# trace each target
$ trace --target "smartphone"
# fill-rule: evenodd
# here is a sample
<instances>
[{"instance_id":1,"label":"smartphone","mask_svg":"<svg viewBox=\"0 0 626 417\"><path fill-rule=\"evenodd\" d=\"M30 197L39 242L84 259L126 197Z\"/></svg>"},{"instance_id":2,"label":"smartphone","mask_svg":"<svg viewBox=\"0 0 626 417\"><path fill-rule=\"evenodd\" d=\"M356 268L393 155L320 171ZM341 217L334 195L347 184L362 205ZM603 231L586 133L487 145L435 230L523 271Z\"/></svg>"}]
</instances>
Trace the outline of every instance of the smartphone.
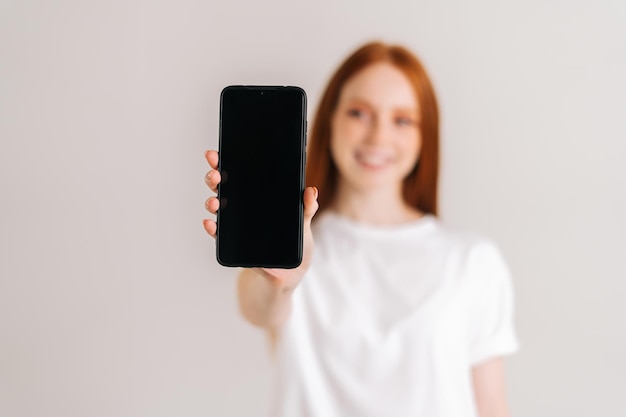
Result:
<instances>
[{"instance_id":1,"label":"smartphone","mask_svg":"<svg viewBox=\"0 0 626 417\"><path fill-rule=\"evenodd\" d=\"M216 255L219 263L225 266L281 268L295 268L301 264L303 249L303 195L305 183L306 145L306 93L302 88L290 86L228 86L222 90L220 101L219 168L222 180L218 187L219 209L217 213Z\"/></svg>"}]
</instances>

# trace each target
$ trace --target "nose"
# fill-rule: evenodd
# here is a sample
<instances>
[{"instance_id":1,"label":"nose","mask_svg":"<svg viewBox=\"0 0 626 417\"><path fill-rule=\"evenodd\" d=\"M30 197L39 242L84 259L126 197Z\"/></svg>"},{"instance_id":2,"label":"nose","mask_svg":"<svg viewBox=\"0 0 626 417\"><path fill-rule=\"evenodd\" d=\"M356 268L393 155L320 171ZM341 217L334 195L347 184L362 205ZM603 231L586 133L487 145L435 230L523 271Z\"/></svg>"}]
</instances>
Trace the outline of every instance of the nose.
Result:
<instances>
[{"instance_id":1,"label":"nose","mask_svg":"<svg viewBox=\"0 0 626 417\"><path fill-rule=\"evenodd\" d=\"M381 144L385 142L389 139L389 133L390 135L389 127L385 121L380 118L373 118L370 124L367 137L367 142L373 144Z\"/></svg>"}]
</instances>

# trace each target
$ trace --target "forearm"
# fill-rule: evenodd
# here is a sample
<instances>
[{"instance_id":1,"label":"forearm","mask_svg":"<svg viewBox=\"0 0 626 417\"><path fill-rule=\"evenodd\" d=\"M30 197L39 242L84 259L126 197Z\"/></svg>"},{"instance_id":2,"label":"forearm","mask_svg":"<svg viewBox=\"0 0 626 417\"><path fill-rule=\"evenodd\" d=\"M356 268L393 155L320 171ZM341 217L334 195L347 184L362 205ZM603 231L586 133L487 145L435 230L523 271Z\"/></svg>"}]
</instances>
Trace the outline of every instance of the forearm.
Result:
<instances>
[{"instance_id":1,"label":"forearm","mask_svg":"<svg viewBox=\"0 0 626 417\"><path fill-rule=\"evenodd\" d=\"M239 276L238 281L238 296L240 311L244 318L254 325L265 328L270 329L280 328L286 321L289 317L291 312L292 290L286 287L281 287L274 284L271 281L260 275L254 269L244 269Z\"/></svg>"},{"instance_id":2,"label":"forearm","mask_svg":"<svg viewBox=\"0 0 626 417\"><path fill-rule=\"evenodd\" d=\"M472 368L472 375L478 413L480 417L510 417L505 392L504 363L502 357L497 357L477 365Z\"/></svg>"}]
</instances>

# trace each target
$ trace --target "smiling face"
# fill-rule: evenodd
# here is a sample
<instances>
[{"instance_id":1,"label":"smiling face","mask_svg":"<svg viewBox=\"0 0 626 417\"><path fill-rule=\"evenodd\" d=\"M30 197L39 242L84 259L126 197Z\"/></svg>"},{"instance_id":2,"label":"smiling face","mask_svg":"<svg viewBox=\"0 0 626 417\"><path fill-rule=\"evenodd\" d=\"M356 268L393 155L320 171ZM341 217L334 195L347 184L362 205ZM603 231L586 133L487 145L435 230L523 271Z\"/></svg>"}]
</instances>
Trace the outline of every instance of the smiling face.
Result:
<instances>
[{"instance_id":1,"label":"smiling face","mask_svg":"<svg viewBox=\"0 0 626 417\"><path fill-rule=\"evenodd\" d=\"M342 89L337 106L332 118L330 147L333 160L340 174L340 186L360 192L367 192L386 187L401 189L402 181L414 168L419 156L421 145L421 135L419 125L419 105L413 87L407 78L400 70L388 63L378 63L369 66L356 74L346 82Z\"/></svg>"}]
</instances>

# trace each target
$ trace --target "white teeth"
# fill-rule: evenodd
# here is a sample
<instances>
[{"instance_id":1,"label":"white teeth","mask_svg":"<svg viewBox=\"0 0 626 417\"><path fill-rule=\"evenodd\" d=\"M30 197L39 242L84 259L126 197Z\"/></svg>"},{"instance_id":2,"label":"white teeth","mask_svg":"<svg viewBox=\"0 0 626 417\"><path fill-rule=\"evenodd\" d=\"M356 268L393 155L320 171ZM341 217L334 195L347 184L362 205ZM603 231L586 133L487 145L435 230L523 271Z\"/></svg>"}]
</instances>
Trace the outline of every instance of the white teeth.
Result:
<instances>
[{"instance_id":1,"label":"white teeth","mask_svg":"<svg viewBox=\"0 0 626 417\"><path fill-rule=\"evenodd\" d=\"M379 153L365 153L359 152L361 153L357 153L357 159L364 164L376 167L380 167L386 165L390 159L388 155Z\"/></svg>"}]
</instances>

